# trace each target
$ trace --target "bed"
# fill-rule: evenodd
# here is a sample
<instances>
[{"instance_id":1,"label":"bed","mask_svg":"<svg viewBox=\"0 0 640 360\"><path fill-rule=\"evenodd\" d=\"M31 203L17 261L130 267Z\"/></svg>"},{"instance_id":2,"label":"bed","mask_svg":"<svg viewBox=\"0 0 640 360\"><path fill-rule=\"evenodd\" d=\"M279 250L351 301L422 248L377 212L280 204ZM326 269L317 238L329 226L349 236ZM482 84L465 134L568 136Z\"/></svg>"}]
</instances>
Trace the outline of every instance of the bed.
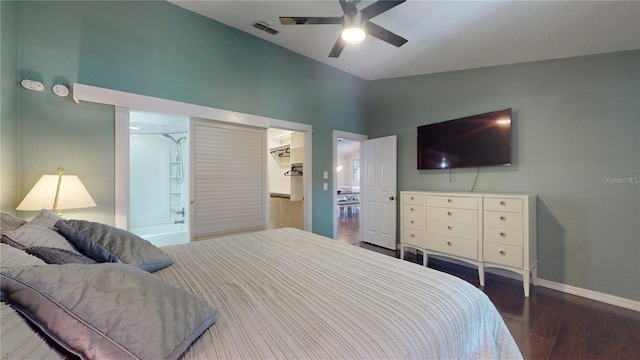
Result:
<instances>
[{"instance_id":1,"label":"bed","mask_svg":"<svg viewBox=\"0 0 640 360\"><path fill-rule=\"evenodd\" d=\"M282 228L164 247L159 250L170 257L171 264L151 273L136 269L205 303L216 311L214 322L200 333L166 358L203 359L499 359L518 359L522 356L500 315L484 293L461 279L441 272L293 228ZM2 302L2 358L64 358L70 349L50 339L27 321L10 301ZM5 293L4 273L15 274L13 266L29 263L23 259L12 260L5 256L8 245L2 244L3 289ZM74 274L80 269L117 264L69 265L46 265L73 269ZM161 324L170 327L176 319ZM146 358L133 352L133 358Z\"/></svg>"}]
</instances>

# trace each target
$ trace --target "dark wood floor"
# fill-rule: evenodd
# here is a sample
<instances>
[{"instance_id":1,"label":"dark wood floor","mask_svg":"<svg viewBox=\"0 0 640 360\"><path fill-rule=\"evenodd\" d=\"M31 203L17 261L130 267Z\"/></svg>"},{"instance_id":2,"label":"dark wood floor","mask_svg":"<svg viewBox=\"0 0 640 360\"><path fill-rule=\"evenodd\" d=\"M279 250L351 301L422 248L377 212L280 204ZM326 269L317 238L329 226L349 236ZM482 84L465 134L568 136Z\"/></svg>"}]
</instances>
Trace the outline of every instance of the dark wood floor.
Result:
<instances>
[{"instance_id":1,"label":"dark wood floor","mask_svg":"<svg viewBox=\"0 0 640 360\"><path fill-rule=\"evenodd\" d=\"M467 281L485 292L499 311L520 349L525 359L633 359L640 360L640 312L630 310L545 288L532 286L529 299L523 296L522 282L487 273L484 287L480 287L477 270L443 261L429 258L429 267L455 275ZM355 243L358 246L399 258L399 252L393 251L364 243ZM338 227L342 230L343 241L348 242L348 232L354 233L354 229L348 229L353 219ZM407 254L404 259L422 264L422 255Z\"/></svg>"},{"instance_id":2,"label":"dark wood floor","mask_svg":"<svg viewBox=\"0 0 640 360\"><path fill-rule=\"evenodd\" d=\"M340 209L339 213L338 224L338 231L337 240L346 243L354 245L358 243L360 238L359 219L359 213L355 206L351 208L346 208Z\"/></svg>"}]
</instances>

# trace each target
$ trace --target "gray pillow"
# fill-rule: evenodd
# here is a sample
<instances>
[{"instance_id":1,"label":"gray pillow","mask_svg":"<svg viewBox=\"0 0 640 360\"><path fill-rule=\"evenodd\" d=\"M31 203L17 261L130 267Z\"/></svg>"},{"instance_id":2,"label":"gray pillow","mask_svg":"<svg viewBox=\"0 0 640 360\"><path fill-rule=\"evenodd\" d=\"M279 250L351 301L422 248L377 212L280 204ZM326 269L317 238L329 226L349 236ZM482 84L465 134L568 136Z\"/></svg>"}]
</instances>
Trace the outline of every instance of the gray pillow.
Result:
<instances>
[{"instance_id":1,"label":"gray pillow","mask_svg":"<svg viewBox=\"0 0 640 360\"><path fill-rule=\"evenodd\" d=\"M2 212L0 215L0 231L10 231L14 230L27 223L27 221L7 213Z\"/></svg>"},{"instance_id":2,"label":"gray pillow","mask_svg":"<svg viewBox=\"0 0 640 360\"><path fill-rule=\"evenodd\" d=\"M33 219L29 222L31 223L44 226L53 229L55 222L63 219L55 213L49 210L42 209L38 215Z\"/></svg>"},{"instance_id":3,"label":"gray pillow","mask_svg":"<svg viewBox=\"0 0 640 360\"><path fill-rule=\"evenodd\" d=\"M32 221L23 225L16 230L8 231L2 233L2 242L6 243L16 248L23 249L27 247L40 246L59 248L74 252L77 252L75 248L62 236L58 232L47 226Z\"/></svg>"},{"instance_id":4,"label":"gray pillow","mask_svg":"<svg viewBox=\"0 0 640 360\"><path fill-rule=\"evenodd\" d=\"M96 264L96 261L81 254L62 249L49 247L28 247L23 250L27 253L35 256L49 264L68 264L72 263L83 264Z\"/></svg>"},{"instance_id":5,"label":"gray pillow","mask_svg":"<svg viewBox=\"0 0 640 360\"><path fill-rule=\"evenodd\" d=\"M104 224L81 220L60 220L54 225L65 238L74 246L87 256L100 263L105 262L124 263L129 264L150 272L157 271L174 263L171 257L149 242L127 231Z\"/></svg>"},{"instance_id":6,"label":"gray pillow","mask_svg":"<svg viewBox=\"0 0 640 360\"><path fill-rule=\"evenodd\" d=\"M176 359L205 331L217 320L218 312L196 297L163 281L155 276L129 265L105 263L94 265L70 264L66 265L47 265L11 268L2 268L1 273L1 288L2 300L6 301L42 330L53 340L69 351L84 358L109 359Z\"/></svg>"},{"instance_id":7,"label":"gray pillow","mask_svg":"<svg viewBox=\"0 0 640 360\"><path fill-rule=\"evenodd\" d=\"M44 265L46 264L43 260L32 255L28 254L23 250L16 248L4 243L0 243L0 264L3 268L6 267L15 267L31 265Z\"/></svg>"}]
</instances>

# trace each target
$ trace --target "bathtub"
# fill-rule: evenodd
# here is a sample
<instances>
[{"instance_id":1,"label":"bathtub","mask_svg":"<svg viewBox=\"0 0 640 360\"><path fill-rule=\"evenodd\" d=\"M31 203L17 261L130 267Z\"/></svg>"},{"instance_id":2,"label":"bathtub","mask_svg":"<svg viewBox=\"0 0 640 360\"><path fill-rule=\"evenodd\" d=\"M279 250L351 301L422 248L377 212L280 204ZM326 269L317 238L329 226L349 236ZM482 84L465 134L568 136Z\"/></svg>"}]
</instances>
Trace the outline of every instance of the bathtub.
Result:
<instances>
[{"instance_id":1,"label":"bathtub","mask_svg":"<svg viewBox=\"0 0 640 360\"><path fill-rule=\"evenodd\" d=\"M146 226L129 229L130 231L157 246L173 245L178 244L189 243L189 238L188 229L186 224L157 224L159 225Z\"/></svg>"}]
</instances>

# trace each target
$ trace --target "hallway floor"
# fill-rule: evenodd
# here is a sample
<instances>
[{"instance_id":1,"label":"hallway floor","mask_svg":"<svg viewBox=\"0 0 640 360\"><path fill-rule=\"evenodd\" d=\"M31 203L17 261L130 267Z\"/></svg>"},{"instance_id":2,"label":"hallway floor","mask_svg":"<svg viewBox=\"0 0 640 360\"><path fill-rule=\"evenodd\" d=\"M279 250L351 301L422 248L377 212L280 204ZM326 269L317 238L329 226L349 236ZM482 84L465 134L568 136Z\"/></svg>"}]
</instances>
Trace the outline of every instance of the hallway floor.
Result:
<instances>
[{"instance_id":1,"label":"hallway floor","mask_svg":"<svg viewBox=\"0 0 640 360\"><path fill-rule=\"evenodd\" d=\"M358 243L360 238L359 219L359 211L345 208L339 210L339 217L337 227L337 240L349 244L354 245Z\"/></svg>"}]
</instances>

